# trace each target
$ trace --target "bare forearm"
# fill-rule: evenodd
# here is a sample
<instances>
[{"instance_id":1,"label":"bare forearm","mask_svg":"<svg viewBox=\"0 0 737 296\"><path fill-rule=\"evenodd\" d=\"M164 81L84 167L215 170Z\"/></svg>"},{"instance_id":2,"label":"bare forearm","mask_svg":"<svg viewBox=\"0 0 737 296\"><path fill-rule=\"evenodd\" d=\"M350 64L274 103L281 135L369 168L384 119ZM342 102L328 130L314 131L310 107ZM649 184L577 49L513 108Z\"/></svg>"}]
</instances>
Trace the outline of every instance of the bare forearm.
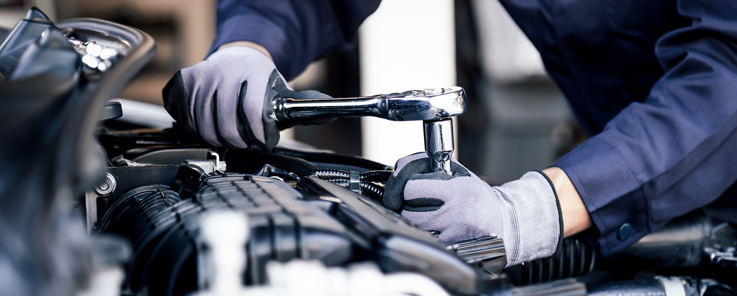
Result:
<instances>
[{"instance_id":1,"label":"bare forearm","mask_svg":"<svg viewBox=\"0 0 737 296\"><path fill-rule=\"evenodd\" d=\"M551 167L542 171L547 175L554 185L560 203L564 229L564 236L567 237L588 229L592 224L589 214L580 196L567 175L563 170L557 167Z\"/></svg>"}]
</instances>

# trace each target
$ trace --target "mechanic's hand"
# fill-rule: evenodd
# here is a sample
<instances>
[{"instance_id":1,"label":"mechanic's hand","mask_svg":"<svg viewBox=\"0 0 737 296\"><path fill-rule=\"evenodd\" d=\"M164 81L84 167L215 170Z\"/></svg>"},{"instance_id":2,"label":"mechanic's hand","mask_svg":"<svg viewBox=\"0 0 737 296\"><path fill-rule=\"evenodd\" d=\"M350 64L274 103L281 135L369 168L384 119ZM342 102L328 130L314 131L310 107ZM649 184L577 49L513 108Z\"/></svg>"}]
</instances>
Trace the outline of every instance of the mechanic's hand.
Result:
<instances>
[{"instance_id":1,"label":"mechanic's hand","mask_svg":"<svg viewBox=\"0 0 737 296\"><path fill-rule=\"evenodd\" d=\"M490 235L503 238L507 255L507 266L552 255L556 250L562 235L561 219L555 190L545 175L539 172L527 172L521 179L493 188L453 159L451 166L453 177L443 172L430 172L430 163L426 153L418 153L402 158L397 162L395 171L386 184L383 200L385 206L393 211L397 211L423 229L439 231L438 239L447 244Z\"/></svg>"},{"instance_id":2,"label":"mechanic's hand","mask_svg":"<svg viewBox=\"0 0 737 296\"><path fill-rule=\"evenodd\" d=\"M244 46L235 46L220 49L211 55L206 60L195 65L178 71L165 87L163 91L164 104L169 113L186 129L191 133L196 134L211 145L220 147L245 148L255 145L268 151L277 144L279 139L279 130L288 127L275 124L271 116L273 112L272 99L276 97L288 97L301 99L322 98L330 98L326 95L315 91L294 92L287 84L269 57L257 49ZM309 122L308 124L326 122Z\"/></svg>"}]
</instances>

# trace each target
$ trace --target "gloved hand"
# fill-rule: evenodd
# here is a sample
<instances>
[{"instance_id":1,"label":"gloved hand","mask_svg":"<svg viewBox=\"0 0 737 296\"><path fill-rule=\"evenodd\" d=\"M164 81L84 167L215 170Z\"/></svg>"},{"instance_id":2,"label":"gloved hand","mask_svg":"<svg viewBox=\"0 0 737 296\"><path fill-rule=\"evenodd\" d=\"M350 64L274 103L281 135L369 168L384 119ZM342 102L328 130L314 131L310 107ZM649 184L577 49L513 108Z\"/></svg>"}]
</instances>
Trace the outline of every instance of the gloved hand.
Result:
<instances>
[{"instance_id":1,"label":"gloved hand","mask_svg":"<svg viewBox=\"0 0 737 296\"><path fill-rule=\"evenodd\" d=\"M243 46L221 48L210 56L206 60L195 65L178 71L163 89L164 104L169 113L190 133L198 135L211 145L220 147L245 148L256 145L265 150L271 150L279 141L279 130L290 126L277 125L271 116L273 112L272 99L276 97L288 97L302 99L330 98L329 96L316 91L295 92L287 84L269 57L257 49ZM323 123L326 119L315 122L307 122L306 124Z\"/></svg>"},{"instance_id":2,"label":"gloved hand","mask_svg":"<svg viewBox=\"0 0 737 296\"><path fill-rule=\"evenodd\" d=\"M515 265L522 262L550 256L555 252L562 237L562 222L556 193L547 177L540 172L528 172L519 179L493 188L453 159L451 166L453 176L440 172L430 172L430 164L426 153L418 153L400 159L395 166L395 171L387 182L383 200L386 207L401 214L423 229L439 231L438 237L441 242L447 244L490 235L503 238L507 255L507 266Z\"/></svg>"}]
</instances>

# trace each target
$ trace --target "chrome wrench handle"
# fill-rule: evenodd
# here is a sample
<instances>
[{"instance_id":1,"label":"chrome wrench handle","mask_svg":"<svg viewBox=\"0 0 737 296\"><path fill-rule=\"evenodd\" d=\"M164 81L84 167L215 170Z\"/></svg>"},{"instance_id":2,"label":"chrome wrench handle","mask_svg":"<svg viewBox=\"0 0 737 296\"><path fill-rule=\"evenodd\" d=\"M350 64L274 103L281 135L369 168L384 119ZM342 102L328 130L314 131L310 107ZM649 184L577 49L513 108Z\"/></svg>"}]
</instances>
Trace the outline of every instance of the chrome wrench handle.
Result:
<instances>
[{"instance_id":1,"label":"chrome wrench handle","mask_svg":"<svg viewBox=\"0 0 737 296\"><path fill-rule=\"evenodd\" d=\"M273 101L275 122L282 122L322 118L349 117L354 117L371 116L382 117L381 108L381 100L373 97L356 97L354 98L303 99L285 98L275 98Z\"/></svg>"},{"instance_id":2,"label":"chrome wrench handle","mask_svg":"<svg viewBox=\"0 0 737 296\"><path fill-rule=\"evenodd\" d=\"M364 97L342 98L313 99L276 98L272 101L274 110L273 117L276 122L284 122L293 120L339 117L354 117L371 116L396 121L429 120L438 120L462 114L465 110L466 100L465 90L458 87L406 91L401 93L384 94Z\"/></svg>"}]
</instances>

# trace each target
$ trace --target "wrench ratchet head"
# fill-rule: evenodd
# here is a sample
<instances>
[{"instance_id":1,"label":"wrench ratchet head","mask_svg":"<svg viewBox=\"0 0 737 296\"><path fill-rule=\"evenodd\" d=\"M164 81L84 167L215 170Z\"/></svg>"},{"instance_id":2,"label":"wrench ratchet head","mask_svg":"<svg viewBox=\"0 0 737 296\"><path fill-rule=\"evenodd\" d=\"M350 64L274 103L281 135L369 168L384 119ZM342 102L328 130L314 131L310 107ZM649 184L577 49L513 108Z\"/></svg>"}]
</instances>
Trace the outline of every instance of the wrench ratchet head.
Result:
<instances>
[{"instance_id":1,"label":"wrench ratchet head","mask_svg":"<svg viewBox=\"0 0 737 296\"><path fill-rule=\"evenodd\" d=\"M406 91L407 92L386 95L386 109L387 119L396 121L429 120L440 120L460 115L465 111L466 103L466 95L464 89L460 87L442 88Z\"/></svg>"}]
</instances>

